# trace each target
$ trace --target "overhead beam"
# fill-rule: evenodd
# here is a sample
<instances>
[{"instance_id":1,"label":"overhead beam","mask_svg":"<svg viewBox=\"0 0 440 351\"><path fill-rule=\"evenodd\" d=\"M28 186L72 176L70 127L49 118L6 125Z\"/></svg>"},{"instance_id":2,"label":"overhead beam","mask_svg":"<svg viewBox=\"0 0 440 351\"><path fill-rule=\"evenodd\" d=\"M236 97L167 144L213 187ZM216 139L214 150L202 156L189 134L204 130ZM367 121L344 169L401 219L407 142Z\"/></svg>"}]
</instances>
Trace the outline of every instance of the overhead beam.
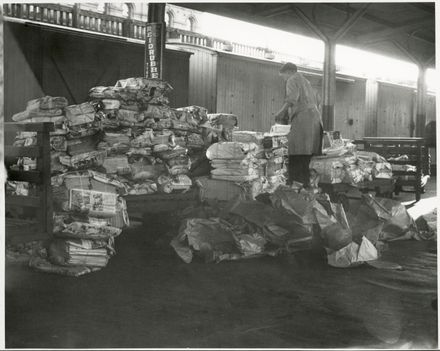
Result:
<instances>
[{"instance_id":1,"label":"overhead beam","mask_svg":"<svg viewBox=\"0 0 440 351\"><path fill-rule=\"evenodd\" d=\"M272 7L270 8L265 10L256 12L255 15L265 17L270 17L289 12L292 10L290 4L285 4L280 6Z\"/></svg>"},{"instance_id":2,"label":"overhead beam","mask_svg":"<svg viewBox=\"0 0 440 351\"><path fill-rule=\"evenodd\" d=\"M367 13L363 15L363 19L367 20L376 24L378 24L391 28L395 27L395 24L391 22L382 19L370 14ZM347 9L346 8L343 4L337 3L330 3L322 2L321 5L329 7L339 11L340 12L345 14L347 13ZM435 45L436 44L418 35L413 35L412 38L423 41L431 45ZM348 11L350 13L354 13L356 10L353 8L349 8Z\"/></svg>"},{"instance_id":3,"label":"overhead beam","mask_svg":"<svg viewBox=\"0 0 440 351\"><path fill-rule=\"evenodd\" d=\"M421 64L421 60L410 52L407 48L397 41L392 41L393 44L402 52L412 61L417 65L420 66Z\"/></svg>"},{"instance_id":4,"label":"overhead beam","mask_svg":"<svg viewBox=\"0 0 440 351\"><path fill-rule=\"evenodd\" d=\"M328 41L328 38L318 26L318 25L309 18L301 9L296 6L293 6L292 9L295 13L309 28L312 31L320 38L324 41Z\"/></svg>"},{"instance_id":5,"label":"overhead beam","mask_svg":"<svg viewBox=\"0 0 440 351\"><path fill-rule=\"evenodd\" d=\"M380 30L371 32L367 34L357 36L356 39L360 41L368 41L375 38L383 38L392 36L396 34L403 33L408 34L410 33L405 33L406 30L411 29L416 29L430 24L434 24L434 18L431 16L412 21L397 27Z\"/></svg>"},{"instance_id":6,"label":"overhead beam","mask_svg":"<svg viewBox=\"0 0 440 351\"><path fill-rule=\"evenodd\" d=\"M347 9L343 4L337 3L329 3L323 2L322 5L325 6L329 7L344 13L345 14L346 14L348 10L349 14L354 14L357 10L351 7ZM368 20L377 24L380 24L388 27L392 27L394 25L393 23L379 18L373 15L369 14L364 14L363 17L364 19Z\"/></svg>"},{"instance_id":7,"label":"overhead beam","mask_svg":"<svg viewBox=\"0 0 440 351\"><path fill-rule=\"evenodd\" d=\"M368 3L366 4L362 4L362 6L353 13L348 19L339 29L334 35L334 39L338 39L345 35L359 19L360 18L365 14L369 5Z\"/></svg>"},{"instance_id":8,"label":"overhead beam","mask_svg":"<svg viewBox=\"0 0 440 351\"><path fill-rule=\"evenodd\" d=\"M435 64L435 55L434 53L431 57L426 60L425 65L426 67L427 65L427 67L432 65Z\"/></svg>"},{"instance_id":9,"label":"overhead beam","mask_svg":"<svg viewBox=\"0 0 440 351\"><path fill-rule=\"evenodd\" d=\"M391 40L395 40L402 37L403 33L394 33L396 34L385 37L372 38L369 40L362 40L358 39L360 44L367 46L376 45L374 44ZM419 37L415 38L414 36L411 36L405 32L407 40L409 38L415 39L419 42L423 42L429 45L434 47L434 43L426 39L423 39Z\"/></svg>"}]
</instances>

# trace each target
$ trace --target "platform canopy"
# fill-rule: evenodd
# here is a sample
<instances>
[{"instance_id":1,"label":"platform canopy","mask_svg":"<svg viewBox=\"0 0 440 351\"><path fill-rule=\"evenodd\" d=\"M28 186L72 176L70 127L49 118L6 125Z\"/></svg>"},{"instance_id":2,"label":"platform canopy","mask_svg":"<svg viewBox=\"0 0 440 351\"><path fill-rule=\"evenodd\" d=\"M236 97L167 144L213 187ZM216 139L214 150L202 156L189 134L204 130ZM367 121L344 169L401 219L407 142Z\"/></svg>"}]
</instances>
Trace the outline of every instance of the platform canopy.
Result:
<instances>
[{"instance_id":1,"label":"platform canopy","mask_svg":"<svg viewBox=\"0 0 440 351\"><path fill-rule=\"evenodd\" d=\"M412 62L427 67L433 67L435 63L435 2L346 3L331 3L327 2L313 3L277 3L271 2L261 3L236 3L194 2L192 3L178 3L177 5L196 10L206 12L298 34L310 36L321 39L338 37L337 43Z\"/></svg>"}]
</instances>

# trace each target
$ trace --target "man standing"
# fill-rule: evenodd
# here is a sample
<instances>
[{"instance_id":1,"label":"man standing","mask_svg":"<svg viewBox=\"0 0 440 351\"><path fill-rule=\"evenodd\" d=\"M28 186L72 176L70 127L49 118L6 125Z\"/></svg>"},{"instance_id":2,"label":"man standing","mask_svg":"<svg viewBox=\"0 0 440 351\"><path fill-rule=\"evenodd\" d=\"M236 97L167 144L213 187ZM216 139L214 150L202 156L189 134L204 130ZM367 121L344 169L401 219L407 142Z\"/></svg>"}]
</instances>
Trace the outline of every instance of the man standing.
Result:
<instances>
[{"instance_id":1,"label":"man standing","mask_svg":"<svg viewBox=\"0 0 440 351\"><path fill-rule=\"evenodd\" d=\"M279 73L286 82L286 96L283 106L275 115L275 122L286 124L291 123L291 128L288 138L289 166L288 168L289 184L295 181L302 183L304 187L309 186L309 165L312 155L321 155L323 130L321 118L317 105L318 105L317 97L310 83L301 73L297 72L297 66L292 63L287 63L280 69Z\"/></svg>"}]
</instances>

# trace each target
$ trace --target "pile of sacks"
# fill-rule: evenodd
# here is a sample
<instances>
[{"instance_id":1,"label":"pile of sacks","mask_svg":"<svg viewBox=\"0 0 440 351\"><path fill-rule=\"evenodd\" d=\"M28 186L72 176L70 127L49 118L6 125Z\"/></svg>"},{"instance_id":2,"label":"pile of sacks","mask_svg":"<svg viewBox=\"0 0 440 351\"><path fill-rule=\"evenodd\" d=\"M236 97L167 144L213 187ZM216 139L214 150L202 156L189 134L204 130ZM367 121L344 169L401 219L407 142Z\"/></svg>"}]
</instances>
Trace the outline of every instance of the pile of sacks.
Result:
<instances>
[{"instance_id":1,"label":"pile of sacks","mask_svg":"<svg viewBox=\"0 0 440 351\"><path fill-rule=\"evenodd\" d=\"M332 184L339 183L345 183L355 185L365 181L370 181L374 179L391 179L393 176L391 164L384 158L376 153L363 151L357 151L350 148L351 150L340 156L318 156L312 157L309 167L311 172L311 184L326 183Z\"/></svg>"},{"instance_id":2,"label":"pile of sacks","mask_svg":"<svg viewBox=\"0 0 440 351\"><path fill-rule=\"evenodd\" d=\"M351 202L347 210L340 204L332 203L327 195L304 189L296 190L290 187L280 186L275 192L257 200L236 200L226 210L218 212L216 217L203 216L207 211L194 211L200 216L183 219L178 235L171 241L171 245L182 260L188 264L198 257L208 262L219 262L223 260L232 260L308 250L314 245L325 248L328 264L333 267L344 268L356 266L366 263L378 268L388 268L399 269L398 265L380 260L381 253L389 242L397 240L414 239L420 240L418 227L403 205L390 199L375 197L371 195L365 195Z\"/></svg>"}]
</instances>

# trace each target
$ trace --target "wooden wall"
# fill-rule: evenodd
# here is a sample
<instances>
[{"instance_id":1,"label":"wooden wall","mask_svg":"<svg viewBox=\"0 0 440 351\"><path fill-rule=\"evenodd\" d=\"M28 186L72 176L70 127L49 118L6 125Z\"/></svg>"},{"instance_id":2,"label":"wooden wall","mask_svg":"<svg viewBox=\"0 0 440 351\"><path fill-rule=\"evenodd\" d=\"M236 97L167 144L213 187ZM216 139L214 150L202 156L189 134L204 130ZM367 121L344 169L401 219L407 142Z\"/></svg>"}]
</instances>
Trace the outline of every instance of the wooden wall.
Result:
<instances>
[{"instance_id":1,"label":"wooden wall","mask_svg":"<svg viewBox=\"0 0 440 351\"><path fill-rule=\"evenodd\" d=\"M336 86L335 118L335 130L340 131L343 138L354 139L362 138L365 134L365 101L366 87L365 80L361 79L359 79L352 81L337 81Z\"/></svg>"},{"instance_id":2,"label":"wooden wall","mask_svg":"<svg viewBox=\"0 0 440 351\"><path fill-rule=\"evenodd\" d=\"M377 136L403 136L407 137L411 136L411 129L413 125L414 97L414 89L383 83L379 83L378 91L377 124Z\"/></svg>"},{"instance_id":3,"label":"wooden wall","mask_svg":"<svg viewBox=\"0 0 440 351\"><path fill-rule=\"evenodd\" d=\"M190 58L189 73L189 87L190 85L188 100L189 98L189 105L195 105L204 107L208 109L209 113L212 113L216 111L217 77L217 53L211 50L200 48L195 49L192 45L184 48L189 48L193 54Z\"/></svg>"},{"instance_id":4,"label":"wooden wall","mask_svg":"<svg viewBox=\"0 0 440 351\"><path fill-rule=\"evenodd\" d=\"M125 39L111 38L98 35L91 35L70 31L55 31L39 26L29 26L17 23L5 22L5 116L8 121L14 113L24 110L27 101L45 94L55 96L65 96L71 104L80 103L87 100L87 93L91 87L99 85L114 85L118 79L143 75L144 45L125 41ZM164 60L164 79L170 82L174 89L170 96L170 102L171 106L179 107L188 105L189 67L189 53L173 50L166 50Z\"/></svg>"},{"instance_id":5,"label":"wooden wall","mask_svg":"<svg viewBox=\"0 0 440 351\"><path fill-rule=\"evenodd\" d=\"M239 128L243 130L268 131L273 123L273 115L281 107L284 97L284 82L279 78L278 72L280 65L252 59L248 59L235 55L219 54L217 69L217 101L216 108L217 112L233 113L239 117Z\"/></svg>"}]
</instances>

